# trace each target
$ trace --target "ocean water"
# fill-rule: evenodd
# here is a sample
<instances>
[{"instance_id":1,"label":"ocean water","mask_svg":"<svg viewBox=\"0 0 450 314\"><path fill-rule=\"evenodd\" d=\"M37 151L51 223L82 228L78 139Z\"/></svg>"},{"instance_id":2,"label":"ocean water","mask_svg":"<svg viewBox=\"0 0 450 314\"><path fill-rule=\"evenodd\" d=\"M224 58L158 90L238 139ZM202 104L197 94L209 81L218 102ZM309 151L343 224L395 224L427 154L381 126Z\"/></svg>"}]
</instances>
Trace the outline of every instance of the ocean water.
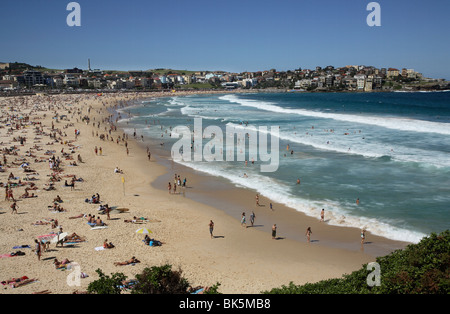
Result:
<instances>
[{"instance_id":1,"label":"ocean water","mask_svg":"<svg viewBox=\"0 0 450 314\"><path fill-rule=\"evenodd\" d=\"M328 224L364 228L374 234L397 240L415 243L432 232L440 232L450 228L450 92L408 93L261 93L179 96L146 100L122 110L120 122L129 134L136 133L164 144L168 150L181 140L173 133L176 126L187 126L192 132L195 119L201 118L202 129L211 126L218 126L223 134L215 131L215 146L211 148L210 138L198 138L192 145L193 150L207 149L223 156L223 161L178 161L187 166L214 176L225 178L235 185L252 189L264 196L293 208L308 215L319 218L321 209L325 208ZM271 135L277 134L279 162L275 172L262 172L260 165L269 163L261 161L256 155L255 164L251 163L250 148L257 149L247 137L244 152L247 161L227 161L227 154L233 154L236 158L240 148L236 146L234 151L228 152L225 144L227 135L226 130L242 130L266 126L269 151L273 148ZM273 125L278 131L271 133ZM182 150L186 157L189 150Z\"/></svg>"}]
</instances>

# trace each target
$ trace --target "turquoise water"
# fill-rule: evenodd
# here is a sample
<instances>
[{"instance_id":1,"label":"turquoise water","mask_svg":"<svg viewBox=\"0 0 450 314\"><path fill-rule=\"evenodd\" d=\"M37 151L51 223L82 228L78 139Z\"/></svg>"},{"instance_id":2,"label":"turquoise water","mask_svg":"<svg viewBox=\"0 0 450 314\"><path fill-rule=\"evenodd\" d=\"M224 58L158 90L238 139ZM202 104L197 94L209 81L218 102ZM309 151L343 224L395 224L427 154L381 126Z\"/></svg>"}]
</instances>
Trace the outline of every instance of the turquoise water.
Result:
<instances>
[{"instance_id":1,"label":"turquoise water","mask_svg":"<svg viewBox=\"0 0 450 314\"><path fill-rule=\"evenodd\" d=\"M223 156L224 161L194 161L181 163L200 171L230 180L233 184L253 189L276 202L281 202L297 210L318 218L323 207L326 211L329 224L365 228L372 233L397 240L416 242L429 233L442 231L450 228L450 92L424 93L260 93L209 95L174 97L146 100L124 110L132 115L121 114L129 134L136 133L160 141L168 150L181 139L175 136L174 127L185 126L194 130L194 118L201 118L202 127L217 126L223 131L223 136L214 148ZM279 166L275 172L261 172L261 164L265 164L256 155L255 164L250 163L248 140L244 152L249 163L238 161L226 161L226 130L248 130L253 126L257 128L264 126L268 128L267 138L271 149L271 126L276 127L279 141ZM209 138L197 138L192 147L197 152L209 142Z\"/></svg>"}]
</instances>

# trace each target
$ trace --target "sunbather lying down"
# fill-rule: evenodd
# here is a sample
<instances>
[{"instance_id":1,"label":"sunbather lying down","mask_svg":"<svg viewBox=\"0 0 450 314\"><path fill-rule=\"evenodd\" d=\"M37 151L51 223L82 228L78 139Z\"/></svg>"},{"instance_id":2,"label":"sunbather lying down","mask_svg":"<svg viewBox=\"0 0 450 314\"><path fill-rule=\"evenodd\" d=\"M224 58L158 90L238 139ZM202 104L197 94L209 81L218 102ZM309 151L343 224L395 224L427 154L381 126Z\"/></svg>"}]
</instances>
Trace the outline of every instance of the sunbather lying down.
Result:
<instances>
[{"instance_id":1,"label":"sunbather lying down","mask_svg":"<svg viewBox=\"0 0 450 314\"><path fill-rule=\"evenodd\" d=\"M160 246L164 243L162 242L149 237L147 234L142 241L147 245L152 246Z\"/></svg>"},{"instance_id":2,"label":"sunbather lying down","mask_svg":"<svg viewBox=\"0 0 450 314\"><path fill-rule=\"evenodd\" d=\"M67 258L61 261L59 261L55 258L54 262L53 262L55 266L56 269L60 268L65 267L69 264L71 263Z\"/></svg>"},{"instance_id":3,"label":"sunbather lying down","mask_svg":"<svg viewBox=\"0 0 450 314\"><path fill-rule=\"evenodd\" d=\"M18 282L19 282L29 279L27 276L23 276L19 278L12 278L7 280L1 281L1 284L4 285L13 283Z\"/></svg>"},{"instance_id":4,"label":"sunbather lying down","mask_svg":"<svg viewBox=\"0 0 450 314\"><path fill-rule=\"evenodd\" d=\"M131 264L140 263L140 261L133 256L130 260L123 262L115 262L114 265L119 266L127 265Z\"/></svg>"},{"instance_id":5,"label":"sunbather lying down","mask_svg":"<svg viewBox=\"0 0 450 314\"><path fill-rule=\"evenodd\" d=\"M66 236L66 241L69 242L81 242L85 241L85 238L80 236L75 233L72 234L68 236Z\"/></svg>"},{"instance_id":6,"label":"sunbather lying down","mask_svg":"<svg viewBox=\"0 0 450 314\"><path fill-rule=\"evenodd\" d=\"M134 215L133 219L129 220L130 219L125 219L124 222L131 223L141 223L148 222L149 220L148 218L142 217L138 218L135 216Z\"/></svg>"},{"instance_id":7,"label":"sunbather lying down","mask_svg":"<svg viewBox=\"0 0 450 314\"><path fill-rule=\"evenodd\" d=\"M1 281L3 282L1 283L5 285L9 283L10 287L15 288L31 283L36 281L38 280L34 278L32 279L27 278L29 277L24 276L20 278L13 278L9 280L5 281Z\"/></svg>"}]
</instances>

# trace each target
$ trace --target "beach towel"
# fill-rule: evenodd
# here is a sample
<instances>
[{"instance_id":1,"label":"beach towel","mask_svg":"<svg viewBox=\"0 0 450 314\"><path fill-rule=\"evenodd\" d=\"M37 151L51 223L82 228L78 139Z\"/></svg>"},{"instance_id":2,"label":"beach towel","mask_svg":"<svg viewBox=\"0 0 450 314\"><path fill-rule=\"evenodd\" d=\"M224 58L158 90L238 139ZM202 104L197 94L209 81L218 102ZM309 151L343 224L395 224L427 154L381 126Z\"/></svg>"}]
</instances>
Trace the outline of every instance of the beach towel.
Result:
<instances>
[{"instance_id":1,"label":"beach towel","mask_svg":"<svg viewBox=\"0 0 450 314\"><path fill-rule=\"evenodd\" d=\"M78 241L65 242L66 245L79 244L77 243L87 242L84 240L76 240Z\"/></svg>"},{"instance_id":2,"label":"beach towel","mask_svg":"<svg viewBox=\"0 0 450 314\"><path fill-rule=\"evenodd\" d=\"M93 230L104 229L108 227L106 226L94 226L96 227L92 227L91 230Z\"/></svg>"},{"instance_id":3,"label":"beach towel","mask_svg":"<svg viewBox=\"0 0 450 314\"><path fill-rule=\"evenodd\" d=\"M102 246L100 247L95 247L96 252L97 251L101 251L106 249Z\"/></svg>"},{"instance_id":4,"label":"beach towel","mask_svg":"<svg viewBox=\"0 0 450 314\"><path fill-rule=\"evenodd\" d=\"M19 278L13 278L6 281L2 281L1 284L4 285L9 284L14 282L18 282L29 279L27 276L23 276Z\"/></svg>"},{"instance_id":5,"label":"beach towel","mask_svg":"<svg viewBox=\"0 0 450 314\"><path fill-rule=\"evenodd\" d=\"M37 236L37 238L44 239L51 239L57 235L56 233L52 233L54 234L49 234L45 235Z\"/></svg>"},{"instance_id":6,"label":"beach towel","mask_svg":"<svg viewBox=\"0 0 450 314\"><path fill-rule=\"evenodd\" d=\"M14 246L13 249L30 248L30 246L28 245L22 245L20 246Z\"/></svg>"},{"instance_id":7,"label":"beach towel","mask_svg":"<svg viewBox=\"0 0 450 314\"><path fill-rule=\"evenodd\" d=\"M11 283L10 286L12 288L17 288L22 286L27 285L31 283L38 282L38 280L36 279L27 279L22 281L21 281L17 283Z\"/></svg>"}]
</instances>

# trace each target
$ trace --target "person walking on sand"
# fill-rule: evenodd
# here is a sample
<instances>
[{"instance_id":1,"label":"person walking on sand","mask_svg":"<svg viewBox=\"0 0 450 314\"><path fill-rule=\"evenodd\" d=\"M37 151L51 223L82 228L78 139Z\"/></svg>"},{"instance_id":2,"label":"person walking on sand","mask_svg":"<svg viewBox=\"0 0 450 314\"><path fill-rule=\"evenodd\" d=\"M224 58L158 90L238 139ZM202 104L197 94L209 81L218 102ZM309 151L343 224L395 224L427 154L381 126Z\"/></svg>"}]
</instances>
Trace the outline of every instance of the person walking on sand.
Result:
<instances>
[{"instance_id":1,"label":"person walking on sand","mask_svg":"<svg viewBox=\"0 0 450 314\"><path fill-rule=\"evenodd\" d=\"M17 214L17 209L18 207L15 201L14 201L12 205L11 203L12 214Z\"/></svg>"},{"instance_id":2,"label":"person walking on sand","mask_svg":"<svg viewBox=\"0 0 450 314\"><path fill-rule=\"evenodd\" d=\"M209 226L209 228L211 239L215 236L213 236L214 223L211 219L210 221Z\"/></svg>"},{"instance_id":3,"label":"person walking on sand","mask_svg":"<svg viewBox=\"0 0 450 314\"><path fill-rule=\"evenodd\" d=\"M319 221L324 222L324 209L322 209L321 214L321 220Z\"/></svg>"},{"instance_id":4,"label":"person walking on sand","mask_svg":"<svg viewBox=\"0 0 450 314\"><path fill-rule=\"evenodd\" d=\"M252 210L252 212L250 216L250 220L252 228L253 227L256 216Z\"/></svg>"},{"instance_id":5,"label":"person walking on sand","mask_svg":"<svg viewBox=\"0 0 450 314\"><path fill-rule=\"evenodd\" d=\"M363 228L362 230L361 228L361 246L363 246L365 239L365 234L366 230Z\"/></svg>"},{"instance_id":6,"label":"person walking on sand","mask_svg":"<svg viewBox=\"0 0 450 314\"><path fill-rule=\"evenodd\" d=\"M310 243L310 237L312 233L311 228L312 227L308 227L306 231L305 235L307 238L308 243Z\"/></svg>"},{"instance_id":7,"label":"person walking on sand","mask_svg":"<svg viewBox=\"0 0 450 314\"><path fill-rule=\"evenodd\" d=\"M277 230L276 224L275 223L272 227L272 239L275 239L276 238L276 234Z\"/></svg>"},{"instance_id":8,"label":"person walking on sand","mask_svg":"<svg viewBox=\"0 0 450 314\"><path fill-rule=\"evenodd\" d=\"M41 255L41 246L40 242L36 239L35 240L35 253L37 256L39 261L40 261Z\"/></svg>"},{"instance_id":9,"label":"person walking on sand","mask_svg":"<svg viewBox=\"0 0 450 314\"><path fill-rule=\"evenodd\" d=\"M246 219L245 212L242 213L241 222L241 226L243 226L247 227L246 224Z\"/></svg>"}]
</instances>

